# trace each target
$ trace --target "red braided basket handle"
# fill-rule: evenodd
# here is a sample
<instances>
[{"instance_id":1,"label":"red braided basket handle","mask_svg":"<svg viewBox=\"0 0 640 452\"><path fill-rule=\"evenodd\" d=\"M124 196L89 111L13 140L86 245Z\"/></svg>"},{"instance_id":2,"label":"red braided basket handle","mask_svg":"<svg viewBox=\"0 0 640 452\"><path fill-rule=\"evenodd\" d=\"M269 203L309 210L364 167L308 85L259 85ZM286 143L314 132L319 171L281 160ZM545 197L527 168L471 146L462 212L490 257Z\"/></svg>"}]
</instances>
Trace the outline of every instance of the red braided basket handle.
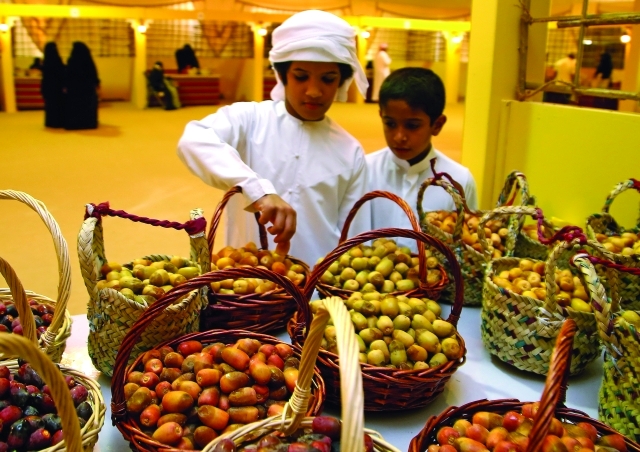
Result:
<instances>
[{"instance_id":1,"label":"red braided basket handle","mask_svg":"<svg viewBox=\"0 0 640 452\"><path fill-rule=\"evenodd\" d=\"M145 311L127 333L118 351L114 368L111 387L112 395L112 419L114 423L126 418L126 403L124 395L124 386L126 382L126 370L131 351L140 338L142 334L152 321L169 306L192 291L205 287L211 283L227 279L250 278L258 278L270 280L282 287L293 297L298 305L298 312L303 313L304 319L312 319L309 304L298 287L291 281L285 277L265 269L249 267L240 268L229 268L210 272L192 279L168 292Z\"/></svg>"},{"instance_id":2,"label":"red braided basket handle","mask_svg":"<svg viewBox=\"0 0 640 452\"><path fill-rule=\"evenodd\" d=\"M419 222L415 214L407 202L398 196L390 192L378 190L366 194L354 204L345 221L340 238L339 243L343 243L347 238L348 231L352 221L360 208L365 202L377 198L386 198L396 203L405 213L409 219L412 226L415 231L421 231ZM427 271L424 242L418 241L419 276L420 281L424 281L427 275Z\"/></svg>"},{"instance_id":3,"label":"red braided basket handle","mask_svg":"<svg viewBox=\"0 0 640 452\"><path fill-rule=\"evenodd\" d=\"M455 286L455 300L451 311L447 321L456 326L459 319L463 303L463 281L459 264L452 251L441 241L429 235L422 232L405 229L393 228L384 228L359 234L345 241L332 251L319 263L314 268L308 278L303 290L306 300L310 299L320 278L333 262L350 249L362 243L384 237L403 237L418 240L434 248L438 251L443 254L450 264ZM311 318L308 310L298 314L298 323L308 324Z\"/></svg>"},{"instance_id":4,"label":"red braided basket handle","mask_svg":"<svg viewBox=\"0 0 640 452\"><path fill-rule=\"evenodd\" d=\"M236 185L227 191L218 205L211 220L211 225L207 236L207 240L212 254L213 255L215 238L221 219L223 211L231 197L236 194L242 193L242 188ZM268 250L268 243L266 230L264 226L258 222L259 213L254 214L258 226L260 246L262 250Z\"/></svg>"}]
</instances>

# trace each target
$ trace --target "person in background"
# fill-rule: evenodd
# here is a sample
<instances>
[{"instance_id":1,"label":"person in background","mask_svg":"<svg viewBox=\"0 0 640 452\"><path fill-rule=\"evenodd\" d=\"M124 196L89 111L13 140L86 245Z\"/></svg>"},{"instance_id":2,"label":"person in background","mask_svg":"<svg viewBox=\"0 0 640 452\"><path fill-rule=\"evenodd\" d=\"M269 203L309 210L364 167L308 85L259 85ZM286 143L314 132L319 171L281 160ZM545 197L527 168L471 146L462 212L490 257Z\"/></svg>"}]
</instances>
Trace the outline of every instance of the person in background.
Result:
<instances>
[{"instance_id":1,"label":"person in background","mask_svg":"<svg viewBox=\"0 0 640 452\"><path fill-rule=\"evenodd\" d=\"M374 71L373 80L373 85L371 95L371 101L378 102L380 88L384 80L390 73L390 65L392 61L387 52L388 48L388 43L382 43L379 45L379 49L373 60L373 67Z\"/></svg>"},{"instance_id":2,"label":"person in background","mask_svg":"<svg viewBox=\"0 0 640 452\"><path fill-rule=\"evenodd\" d=\"M92 58L90 50L83 42L75 41L67 64L67 83L65 117L65 129L71 130L84 129L94 129L98 127L98 90L100 82L95 64Z\"/></svg>"},{"instance_id":3,"label":"person in background","mask_svg":"<svg viewBox=\"0 0 640 452\"><path fill-rule=\"evenodd\" d=\"M389 191L406 200L417 214L416 201L419 188L426 179L434 177L430 160L435 159L436 172L446 172L462 186L467 204L472 211L478 208L476 184L470 170L433 148L432 138L440 133L447 119L443 113L445 105L445 87L439 76L429 69L414 67L407 67L395 71L386 78L380 89L379 110L387 147L366 156L368 180L367 191L382 190ZM370 202L372 229L392 227L412 229L409 219L403 211L387 199L375 199ZM426 189L423 200L423 211L455 210L454 201L445 190L437 186L431 186ZM398 239L398 243L416 250L416 240Z\"/></svg>"},{"instance_id":4,"label":"person in background","mask_svg":"<svg viewBox=\"0 0 640 452\"><path fill-rule=\"evenodd\" d=\"M181 107L178 93L176 88L171 81L165 77L162 62L157 61L149 74L148 78L151 88L159 94L164 104L165 110L174 110Z\"/></svg>"},{"instance_id":5,"label":"person in background","mask_svg":"<svg viewBox=\"0 0 640 452\"><path fill-rule=\"evenodd\" d=\"M43 67L42 63L41 58L37 57L35 57L33 63L30 65L29 70L31 76L35 72L39 72L38 76L39 75L41 75Z\"/></svg>"},{"instance_id":6,"label":"person in background","mask_svg":"<svg viewBox=\"0 0 640 452\"><path fill-rule=\"evenodd\" d=\"M188 44L186 44L180 49L175 52L178 69L178 73L182 74L186 74L195 71L195 73L199 73L199 62L192 47Z\"/></svg>"},{"instance_id":7,"label":"person in background","mask_svg":"<svg viewBox=\"0 0 640 452\"><path fill-rule=\"evenodd\" d=\"M271 93L272 100L260 102L239 102L224 107L200 121L189 121L178 144L178 155L190 170L208 184L224 191L240 185L244 196L233 196L226 209L227 215L225 245L243 246L250 241L258 243L258 229L249 212L260 212L259 222L267 227L270 243L279 255L290 254L312 265L338 245L341 229L351 208L365 193L366 181L364 152L359 142L326 115L334 100L346 101L348 86L354 78L359 91L364 95L369 84L357 56L354 29L343 19L324 11L310 10L294 14L274 30L269 60L275 69L277 82ZM369 224L354 222L351 227L352 235L369 229Z\"/></svg>"},{"instance_id":8,"label":"person in background","mask_svg":"<svg viewBox=\"0 0 640 452\"><path fill-rule=\"evenodd\" d=\"M613 70L613 63L611 55L607 51L601 54L599 63L596 69L592 83L592 87L597 88L604 88L606 89L611 87L611 78Z\"/></svg>"},{"instance_id":9,"label":"person in background","mask_svg":"<svg viewBox=\"0 0 640 452\"><path fill-rule=\"evenodd\" d=\"M45 127L58 128L64 127L65 78L65 66L59 54L57 46L55 42L49 42L45 45L44 52L44 61L42 69L41 94L44 100L45 122Z\"/></svg>"},{"instance_id":10,"label":"person in background","mask_svg":"<svg viewBox=\"0 0 640 452\"><path fill-rule=\"evenodd\" d=\"M572 84L574 78L576 66L575 53L569 53L567 56L562 58L555 62L554 67L555 75L554 80L560 81L564 83L568 83ZM567 93L545 92L543 98L545 102L564 104L569 104L571 101L571 94Z\"/></svg>"}]
</instances>

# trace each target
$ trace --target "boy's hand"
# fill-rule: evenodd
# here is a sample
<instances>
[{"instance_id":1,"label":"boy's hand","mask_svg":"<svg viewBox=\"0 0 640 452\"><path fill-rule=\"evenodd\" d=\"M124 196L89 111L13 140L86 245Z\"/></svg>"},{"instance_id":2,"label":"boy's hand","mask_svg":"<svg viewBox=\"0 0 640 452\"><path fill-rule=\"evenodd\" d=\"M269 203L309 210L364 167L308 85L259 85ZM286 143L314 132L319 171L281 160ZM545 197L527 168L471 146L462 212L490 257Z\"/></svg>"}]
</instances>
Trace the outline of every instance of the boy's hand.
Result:
<instances>
[{"instance_id":1,"label":"boy's hand","mask_svg":"<svg viewBox=\"0 0 640 452\"><path fill-rule=\"evenodd\" d=\"M296 211L277 194L267 194L253 203L253 207L260 212L259 223L263 225L271 223L267 230L270 234L275 236L273 241L277 244L275 252L283 256L287 255L290 248L290 241L296 230Z\"/></svg>"}]
</instances>

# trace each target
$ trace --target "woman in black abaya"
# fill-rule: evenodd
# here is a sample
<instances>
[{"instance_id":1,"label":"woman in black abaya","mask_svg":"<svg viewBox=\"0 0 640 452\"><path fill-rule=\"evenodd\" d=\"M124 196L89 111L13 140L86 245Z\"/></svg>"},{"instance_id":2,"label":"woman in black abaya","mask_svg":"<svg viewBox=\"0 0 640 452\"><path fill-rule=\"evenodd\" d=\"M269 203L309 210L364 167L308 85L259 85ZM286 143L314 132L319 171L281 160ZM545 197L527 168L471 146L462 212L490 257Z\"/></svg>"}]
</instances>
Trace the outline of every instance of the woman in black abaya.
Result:
<instances>
[{"instance_id":1,"label":"woman in black abaya","mask_svg":"<svg viewBox=\"0 0 640 452\"><path fill-rule=\"evenodd\" d=\"M97 90L99 86L99 80L96 67L88 47L83 42L75 41L70 56L67 62L67 88L65 129L72 130L98 128L98 97Z\"/></svg>"},{"instance_id":2,"label":"woman in black abaya","mask_svg":"<svg viewBox=\"0 0 640 452\"><path fill-rule=\"evenodd\" d=\"M45 45L44 52L44 61L42 69L41 93L44 101L45 109L45 127L58 128L64 127L64 111L65 67L59 54L56 43L50 42Z\"/></svg>"}]
</instances>

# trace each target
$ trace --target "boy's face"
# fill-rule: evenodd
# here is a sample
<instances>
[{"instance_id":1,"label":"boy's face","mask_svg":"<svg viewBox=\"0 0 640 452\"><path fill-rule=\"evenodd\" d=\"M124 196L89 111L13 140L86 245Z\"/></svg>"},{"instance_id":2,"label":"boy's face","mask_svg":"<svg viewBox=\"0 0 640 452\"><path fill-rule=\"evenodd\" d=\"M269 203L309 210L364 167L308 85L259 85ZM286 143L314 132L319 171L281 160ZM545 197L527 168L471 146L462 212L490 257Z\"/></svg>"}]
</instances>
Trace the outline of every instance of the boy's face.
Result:
<instances>
[{"instance_id":1,"label":"boy's face","mask_svg":"<svg viewBox=\"0 0 640 452\"><path fill-rule=\"evenodd\" d=\"M287 82L285 86L285 103L287 110L292 116L305 121L317 121L322 119L332 104L340 83L340 73L337 63L321 62L293 61L287 72Z\"/></svg>"},{"instance_id":2,"label":"boy's face","mask_svg":"<svg viewBox=\"0 0 640 452\"><path fill-rule=\"evenodd\" d=\"M380 110L379 114L382 120L384 133L387 144L396 157L403 160L411 160L419 155L431 145L431 138L439 134L446 121L446 116L442 115L432 124L429 116L423 110L411 108L405 100L389 100Z\"/></svg>"}]
</instances>

